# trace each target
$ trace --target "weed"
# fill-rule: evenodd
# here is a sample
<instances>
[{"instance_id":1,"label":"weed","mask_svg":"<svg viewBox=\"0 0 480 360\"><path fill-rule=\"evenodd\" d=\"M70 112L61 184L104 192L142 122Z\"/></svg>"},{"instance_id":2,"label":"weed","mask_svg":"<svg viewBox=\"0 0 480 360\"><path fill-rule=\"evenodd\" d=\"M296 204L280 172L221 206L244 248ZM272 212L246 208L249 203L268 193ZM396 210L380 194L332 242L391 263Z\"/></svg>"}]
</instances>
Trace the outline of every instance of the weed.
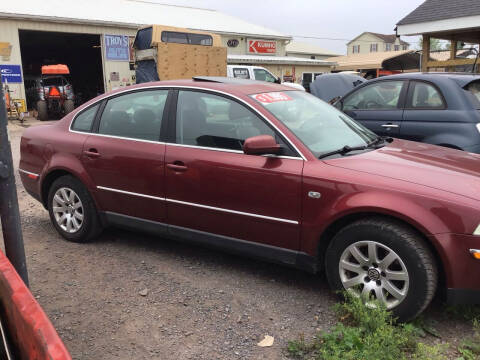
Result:
<instances>
[{"instance_id":1,"label":"weed","mask_svg":"<svg viewBox=\"0 0 480 360\"><path fill-rule=\"evenodd\" d=\"M289 342L287 350L290 356L297 359L334 360L340 359L349 360L401 360L406 359L427 360L442 360L447 359L444 353L447 345L440 345L430 346L417 342L422 330L413 324L395 324L395 320L392 315L385 307L378 303L372 308L365 306L362 300L348 293L345 293L345 302L336 305L335 310L340 320L331 331L318 334L313 341L307 343L302 335L298 340Z\"/></svg>"},{"instance_id":2,"label":"weed","mask_svg":"<svg viewBox=\"0 0 480 360\"><path fill-rule=\"evenodd\" d=\"M474 318L473 323L474 333L472 337L468 339L464 340L458 348L458 350L462 355L464 360L480 360L480 320Z\"/></svg>"}]
</instances>

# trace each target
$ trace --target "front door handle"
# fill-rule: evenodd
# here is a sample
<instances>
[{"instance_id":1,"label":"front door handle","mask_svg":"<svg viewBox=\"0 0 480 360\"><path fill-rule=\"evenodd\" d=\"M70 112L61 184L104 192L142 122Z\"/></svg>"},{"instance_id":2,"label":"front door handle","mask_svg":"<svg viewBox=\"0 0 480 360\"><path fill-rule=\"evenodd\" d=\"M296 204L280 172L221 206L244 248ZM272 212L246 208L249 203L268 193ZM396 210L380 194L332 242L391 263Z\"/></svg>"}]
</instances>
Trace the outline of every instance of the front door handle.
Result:
<instances>
[{"instance_id":1,"label":"front door handle","mask_svg":"<svg viewBox=\"0 0 480 360\"><path fill-rule=\"evenodd\" d=\"M388 124L382 124L381 126L388 129L389 128L397 128L400 126L396 124L392 124L390 123Z\"/></svg>"},{"instance_id":2,"label":"front door handle","mask_svg":"<svg viewBox=\"0 0 480 360\"><path fill-rule=\"evenodd\" d=\"M166 165L168 169L172 170L176 172L184 172L188 169L187 166L185 166L183 162L178 161L177 163L177 161L173 163L169 163Z\"/></svg>"},{"instance_id":3,"label":"front door handle","mask_svg":"<svg viewBox=\"0 0 480 360\"><path fill-rule=\"evenodd\" d=\"M85 149L84 154L88 157L92 158L96 158L100 157L100 153L96 150L98 149L90 148L92 149L86 150Z\"/></svg>"}]
</instances>

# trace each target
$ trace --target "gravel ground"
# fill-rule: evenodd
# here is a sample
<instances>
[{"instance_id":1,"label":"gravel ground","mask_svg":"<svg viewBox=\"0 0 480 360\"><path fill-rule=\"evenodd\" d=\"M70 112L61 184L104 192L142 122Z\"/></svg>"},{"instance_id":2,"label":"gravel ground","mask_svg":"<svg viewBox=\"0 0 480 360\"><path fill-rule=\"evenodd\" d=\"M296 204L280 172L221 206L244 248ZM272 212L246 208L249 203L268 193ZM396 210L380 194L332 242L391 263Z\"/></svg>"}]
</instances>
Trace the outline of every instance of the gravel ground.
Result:
<instances>
[{"instance_id":1,"label":"gravel ground","mask_svg":"<svg viewBox=\"0 0 480 360\"><path fill-rule=\"evenodd\" d=\"M23 189L17 173L17 186L31 288L33 293L55 326L74 359L284 359L287 341L304 334L308 340L319 330L328 330L336 321L332 306L336 300L329 290L326 279L296 270L173 241L120 230L107 230L96 242L82 245L64 241L51 226L47 211ZM469 322L446 316L441 305L434 305L427 311L426 320L435 322L435 327L442 337L440 341L456 344L472 332ZM19 142L23 127L10 124L9 130L15 165L19 162ZM267 334L275 337L273 347L262 348L255 345ZM431 343L440 340L427 339Z\"/></svg>"}]
</instances>

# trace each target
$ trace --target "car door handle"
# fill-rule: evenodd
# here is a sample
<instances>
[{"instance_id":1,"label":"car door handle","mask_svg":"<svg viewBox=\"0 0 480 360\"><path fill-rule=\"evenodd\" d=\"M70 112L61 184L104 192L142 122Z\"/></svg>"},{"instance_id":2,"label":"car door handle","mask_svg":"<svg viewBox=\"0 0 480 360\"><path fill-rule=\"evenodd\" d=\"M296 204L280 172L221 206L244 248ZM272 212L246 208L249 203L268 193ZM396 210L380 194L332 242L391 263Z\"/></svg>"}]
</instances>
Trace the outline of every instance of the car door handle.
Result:
<instances>
[{"instance_id":1,"label":"car door handle","mask_svg":"<svg viewBox=\"0 0 480 360\"><path fill-rule=\"evenodd\" d=\"M85 150L84 153L87 157L93 158L97 158L100 157L100 153L95 149L91 148L93 149Z\"/></svg>"},{"instance_id":2,"label":"car door handle","mask_svg":"<svg viewBox=\"0 0 480 360\"><path fill-rule=\"evenodd\" d=\"M174 171L177 172L185 172L188 168L181 162L173 162L175 163L170 163L166 165L169 169Z\"/></svg>"},{"instance_id":3,"label":"car door handle","mask_svg":"<svg viewBox=\"0 0 480 360\"><path fill-rule=\"evenodd\" d=\"M382 124L381 126L385 128L397 128L400 126L396 124Z\"/></svg>"}]
</instances>

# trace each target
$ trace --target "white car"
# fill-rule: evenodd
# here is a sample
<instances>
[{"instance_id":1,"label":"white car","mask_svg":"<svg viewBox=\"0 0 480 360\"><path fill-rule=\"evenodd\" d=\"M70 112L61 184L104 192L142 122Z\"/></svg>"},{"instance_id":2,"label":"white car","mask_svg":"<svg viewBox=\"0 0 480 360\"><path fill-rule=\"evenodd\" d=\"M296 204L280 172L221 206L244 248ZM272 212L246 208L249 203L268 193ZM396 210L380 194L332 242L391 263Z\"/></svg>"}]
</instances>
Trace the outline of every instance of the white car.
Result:
<instances>
[{"instance_id":1,"label":"white car","mask_svg":"<svg viewBox=\"0 0 480 360\"><path fill-rule=\"evenodd\" d=\"M305 91L305 89L302 85L290 82L284 82L282 83L280 78L276 76L266 69L262 67L257 66L235 65L227 65L227 77L236 78L249 79L269 82L281 84L292 87L297 90L301 90Z\"/></svg>"}]
</instances>

